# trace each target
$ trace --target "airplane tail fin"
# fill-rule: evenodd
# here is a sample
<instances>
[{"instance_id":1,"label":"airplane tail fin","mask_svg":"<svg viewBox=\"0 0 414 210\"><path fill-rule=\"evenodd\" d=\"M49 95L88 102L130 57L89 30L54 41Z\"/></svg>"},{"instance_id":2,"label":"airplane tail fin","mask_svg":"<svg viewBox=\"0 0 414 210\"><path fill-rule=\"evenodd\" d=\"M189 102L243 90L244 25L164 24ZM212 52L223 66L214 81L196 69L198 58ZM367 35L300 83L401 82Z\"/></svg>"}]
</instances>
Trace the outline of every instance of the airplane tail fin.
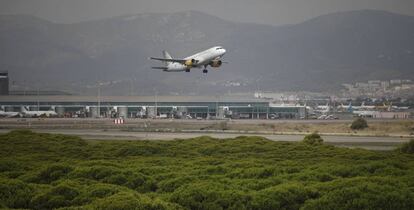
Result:
<instances>
[{"instance_id":1,"label":"airplane tail fin","mask_svg":"<svg viewBox=\"0 0 414 210\"><path fill-rule=\"evenodd\" d=\"M168 59L172 59L172 57L168 52L164 50L163 53L164 58Z\"/></svg>"},{"instance_id":2,"label":"airplane tail fin","mask_svg":"<svg viewBox=\"0 0 414 210\"><path fill-rule=\"evenodd\" d=\"M163 57L166 59L172 59L172 57L167 51L163 50ZM171 62L165 61L163 62L165 66L166 66Z\"/></svg>"},{"instance_id":3,"label":"airplane tail fin","mask_svg":"<svg viewBox=\"0 0 414 210\"><path fill-rule=\"evenodd\" d=\"M21 112L25 112L28 111L26 107L25 106L21 106Z\"/></svg>"}]
</instances>

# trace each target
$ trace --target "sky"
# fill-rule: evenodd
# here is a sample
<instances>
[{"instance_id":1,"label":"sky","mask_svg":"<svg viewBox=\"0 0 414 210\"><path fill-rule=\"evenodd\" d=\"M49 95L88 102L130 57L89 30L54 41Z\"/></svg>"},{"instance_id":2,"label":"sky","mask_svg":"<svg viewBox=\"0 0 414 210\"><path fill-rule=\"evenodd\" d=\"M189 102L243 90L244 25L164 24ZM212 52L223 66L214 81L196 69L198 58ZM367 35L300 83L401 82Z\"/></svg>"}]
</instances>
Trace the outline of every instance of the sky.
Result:
<instances>
[{"instance_id":1,"label":"sky","mask_svg":"<svg viewBox=\"0 0 414 210\"><path fill-rule=\"evenodd\" d=\"M414 0L202 0L97 0L0 0L0 14L25 14L37 16L54 22L65 23L71 23L122 15L152 12L172 13L181 11L194 10L203 12L229 20L240 22L250 22L262 24L278 25L298 23L317 16L325 14L343 11L367 9L383 10L396 13L414 16Z\"/></svg>"}]
</instances>

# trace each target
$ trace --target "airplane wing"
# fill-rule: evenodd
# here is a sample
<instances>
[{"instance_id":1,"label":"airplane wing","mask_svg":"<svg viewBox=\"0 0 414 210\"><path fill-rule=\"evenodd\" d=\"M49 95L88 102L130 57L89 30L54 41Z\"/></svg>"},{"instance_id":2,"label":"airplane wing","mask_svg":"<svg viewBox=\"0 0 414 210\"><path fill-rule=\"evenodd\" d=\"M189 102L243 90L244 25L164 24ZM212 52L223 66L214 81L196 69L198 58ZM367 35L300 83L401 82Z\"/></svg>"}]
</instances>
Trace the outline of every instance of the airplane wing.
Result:
<instances>
[{"instance_id":1,"label":"airplane wing","mask_svg":"<svg viewBox=\"0 0 414 210\"><path fill-rule=\"evenodd\" d=\"M168 70L168 68L166 67L151 67L152 69L156 69L161 70L167 72L181 72L185 70Z\"/></svg>"},{"instance_id":2,"label":"airplane wing","mask_svg":"<svg viewBox=\"0 0 414 210\"><path fill-rule=\"evenodd\" d=\"M155 69L166 70L169 68L165 67L152 67L150 68Z\"/></svg>"},{"instance_id":3,"label":"airplane wing","mask_svg":"<svg viewBox=\"0 0 414 210\"><path fill-rule=\"evenodd\" d=\"M150 57L149 59L161 61L168 62L174 62L183 64L187 61L186 60L178 59L174 59L162 58Z\"/></svg>"}]
</instances>

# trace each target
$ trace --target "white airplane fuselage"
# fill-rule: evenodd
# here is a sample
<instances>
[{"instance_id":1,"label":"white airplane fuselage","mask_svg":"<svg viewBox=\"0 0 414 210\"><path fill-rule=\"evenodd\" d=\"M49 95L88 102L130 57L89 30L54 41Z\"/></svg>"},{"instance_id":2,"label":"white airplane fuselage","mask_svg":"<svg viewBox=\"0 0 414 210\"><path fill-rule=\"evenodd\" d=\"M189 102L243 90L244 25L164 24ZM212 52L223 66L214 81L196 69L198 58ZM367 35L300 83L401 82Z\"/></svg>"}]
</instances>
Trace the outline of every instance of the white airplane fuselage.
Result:
<instances>
[{"instance_id":1,"label":"white airplane fuselage","mask_svg":"<svg viewBox=\"0 0 414 210\"><path fill-rule=\"evenodd\" d=\"M15 117L20 115L20 113L18 112L8 112L0 110L0 117Z\"/></svg>"},{"instance_id":2,"label":"white airplane fuselage","mask_svg":"<svg viewBox=\"0 0 414 210\"><path fill-rule=\"evenodd\" d=\"M199 68L204 67L205 70L208 65L215 67L219 67L222 63L220 59L226 52L226 50L220 46L216 46L190 56L183 59L161 58L151 58L151 59L164 61L163 62L166 64L165 67L153 67L155 68L162 69L168 72L177 72L188 71L192 68Z\"/></svg>"},{"instance_id":3,"label":"white airplane fuselage","mask_svg":"<svg viewBox=\"0 0 414 210\"><path fill-rule=\"evenodd\" d=\"M49 117L58 115L57 114L57 113L53 111L25 111L24 113L23 111L23 116L28 117L37 117L44 116Z\"/></svg>"},{"instance_id":4,"label":"white airplane fuselage","mask_svg":"<svg viewBox=\"0 0 414 210\"><path fill-rule=\"evenodd\" d=\"M22 112L21 112L24 117L34 117L47 116L45 117L57 116L57 113L56 112L52 110L46 111L30 111L25 108L25 107L22 107Z\"/></svg>"}]
</instances>

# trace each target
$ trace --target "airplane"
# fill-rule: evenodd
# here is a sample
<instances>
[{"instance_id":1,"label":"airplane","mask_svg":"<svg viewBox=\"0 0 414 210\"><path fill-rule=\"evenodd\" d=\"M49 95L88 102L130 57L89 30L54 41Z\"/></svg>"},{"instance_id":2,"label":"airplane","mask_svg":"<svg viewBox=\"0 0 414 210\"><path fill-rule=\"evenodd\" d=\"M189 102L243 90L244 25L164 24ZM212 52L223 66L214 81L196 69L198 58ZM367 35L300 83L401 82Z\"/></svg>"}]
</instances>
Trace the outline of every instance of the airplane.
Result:
<instances>
[{"instance_id":1,"label":"airplane","mask_svg":"<svg viewBox=\"0 0 414 210\"><path fill-rule=\"evenodd\" d=\"M9 112L1 110L0 111L0 117L4 117L8 118L11 117L15 117L20 116L20 113L18 112Z\"/></svg>"},{"instance_id":2,"label":"airplane","mask_svg":"<svg viewBox=\"0 0 414 210\"><path fill-rule=\"evenodd\" d=\"M376 106L371 105L373 106L365 105L365 102L362 102L361 107L363 109L369 110L377 108L376 107Z\"/></svg>"},{"instance_id":3,"label":"airplane","mask_svg":"<svg viewBox=\"0 0 414 210\"><path fill-rule=\"evenodd\" d=\"M330 107L328 102L326 105L317 105L316 108L319 109L323 110L324 109L328 109Z\"/></svg>"},{"instance_id":4,"label":"airplane","mask_svg":"<svg viewBox=\"0 0 414 210\"><path fill-rule=\"evenodd\" d=\"M350 103L349 107L348 105L348 110L364 110L365 108L365 102L363 102L362 101L361 106L353 106L351 102Z\"/></svg>"},{"instance_id":5,"label":"airplane","mask_svg":"<svg viewBox=\"0 0 414 210\"><path fill-rule=\"evenodd\" d=\"M208 73L207 66L211 65L210 66L214 68L217 68L221 66L223 62L221 59L226 52L224 48L220 46L216 46L206 50L190 56L183 59L173 59L171 55L167 52L163 50L163 58L150 57L149 59L161 61L165 64L161 67L152 67L152 69L158 69L162 70L166 72L190 72L191 68L199 68L204 67L203 72L204 74Z\"/></svg>"},{"instance_id":6,"label":"airplane","mask_svg":"<svg viewBox=\"0 0 414 210\"><path fill-rule=\"evenodd\" d=\"M21 112L24 117L34 117L47 116L45 117L57 116L57 114L56 112L52 110L46 111L28 111L26 107L22 106L21 108Z\"/></svg>"},{"instance_id":7,"label":"airplane","mask_svg":"<svg viewBox=\"0 0 414 210\"><path fill-rule=\"evenodd\" d=\"M365 110L363 111L353 111L353 114L358 116L361 117L368 117L372 118L377 112L378 114L378 111L369 111Z\"/></svg>"},{"instance_id":8,"label":"airplane","mask_svg":"<svg viewBox=\"0 0 414 210\"><path fill-rule=\"evenodd\" d=\"M388 111L397 110L407 110L411 108L407 106L396 106L391 103L393 102L391 102L388 107ZM384 105L385 107L385 104Z\"/></svg>"},{"instance_id":9,"label":"airplane","mask_svg":"<svg viewBox=\"0 0 414 210\"><path fill-rule=\"evenodd\" d=\"M390 110L392 107L392 109L397 110L407 110L411 108L407 106L391 106Z\"/></svg>"},{"instance_id":10,"label":"airplane","mask_svg":"<svg viewBox=\"0 0 414 210\"><path fill-rule=\"evenodd\" d=\"M326 105L319 105L315 107L317 108L313 111L316 113L319 113L324 114L328 113L331 111L331 107L328 102Z\"/></svg>"},{"instance_id":11,"label":"airplane","mask_svg":"<svg viewBox=\"0 0 414 210\"><path fill-rule=\"evenodd\" d=\"M345 105L341 103L341 105L338 105L337 108L338 110L352 112L354 110L354 106L353 108L351 101L349 104L350 105Z\"/></svg>"},{"instance_id":12,"label":"airplane","mask_svg":"<svg viewBox=\"0 0 414 210\"><path fill-rule=\"evenodd\" d=\"M361 106L353 106L351 102L350 101L349 105L344 105L342 104L337 107L339 109L346 110L350 112L354 111L354 110L358 111L356 110L372 110L376 108L378 108L378 106L369 106L365 105L365 102L362 102Z\"/></svg>"}]
</instances>

